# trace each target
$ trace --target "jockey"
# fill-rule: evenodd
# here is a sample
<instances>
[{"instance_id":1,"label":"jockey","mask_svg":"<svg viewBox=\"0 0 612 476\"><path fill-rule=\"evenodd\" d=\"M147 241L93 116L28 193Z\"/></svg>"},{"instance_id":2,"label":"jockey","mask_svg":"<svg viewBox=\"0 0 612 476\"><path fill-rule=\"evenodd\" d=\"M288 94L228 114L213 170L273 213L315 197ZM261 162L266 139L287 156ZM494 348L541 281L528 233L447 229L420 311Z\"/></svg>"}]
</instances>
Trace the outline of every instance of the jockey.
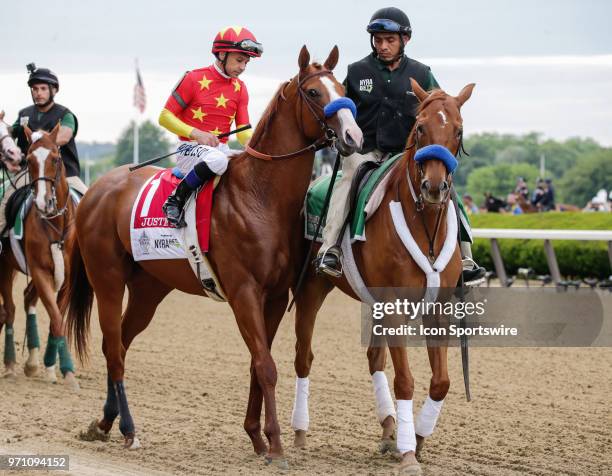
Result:
<instances>
[{"instance_id":1,"label":"jockey","mask_svg":"<svg viewBox=\"0 0 612 476\"><path fill-rule=\"evenodd\" d=\"M410 78L414 78L422 88L428 90L440 88L429 67L406 56L404 50L411 37L412 31L408 16L397 7L378 9L373 15L366 29L370 36L371 54L348 66L348 72L345 80L346 96L354 101L357 107L357 122L364 134L364 143L361 151L344 158L342 178L334 188L323 234L324 241L318 254L318 271L337 277L342 274L340 263L341 254L340 235L349 212L348 198L354 173L363 162L370 161L381 162L403 151L408 136L416 120L415 113L419 104L415 96L406 94L411 89ZM475 274L463 274L466 281L477 279L484 274L484 269L477 266L471 259L471 249L468 243L462 242L461 246L465 269L474 270Z\"/></svg>"},{"instance_id":2,"label":"jockey","mask_svg":"<svg viewBox=\"0 0 612 476\"><path fill-rule=\"evenodd\" d=\"M171 226L184 227L183 209L186 201L194 190L217 175L221 175L227 170L229 149L226 137L219 140L216 136L230 131L233 122L238 129L249 124L248 107L248 93L245 85L238 77L243 73L251 57L260 57L263 52L263 47L248 29L238 26L226 27L218 33L213 41L212 52L217 60L210 66L185 73L168 99L164 108L159 117L158 123L187 143L180 144L174 175L183 179L163 206L163 211ZM241 144L245 145L253 134L249 129L238 133L237 137Z\"/></svg>"},{"instance_id":3,"label":"jockey","mask_svg":"<svg viewBox=\"0 0 612 476\"><path fill-rule=\"evenodd\" d=\"M34 63L26 65L29 75L27 83L30 89L33 105L20 110L17 118L13 125L9 128L9 132L17 139L17 144L25 156L29 147L28 141L25 134L24 128L26 124L32 131L41 130L50 132L59 122L61 126L57 137L57 141L65 168L67 180L70 187L83 194L87 191L87 187L80 179L80 168L78 154L75 139L78 129L78 121L75 115L67 108L59 104L55 103L54 99L59 90L59 81L57 76L50 70L46 68L37 68ZM12 192L6 192L0 203L0 231L4 228L5 224L4 208ZM20 187L28 184L28 175L26 173L18 176L15 181L15 186Z\"/></svg>"}]
</instances>

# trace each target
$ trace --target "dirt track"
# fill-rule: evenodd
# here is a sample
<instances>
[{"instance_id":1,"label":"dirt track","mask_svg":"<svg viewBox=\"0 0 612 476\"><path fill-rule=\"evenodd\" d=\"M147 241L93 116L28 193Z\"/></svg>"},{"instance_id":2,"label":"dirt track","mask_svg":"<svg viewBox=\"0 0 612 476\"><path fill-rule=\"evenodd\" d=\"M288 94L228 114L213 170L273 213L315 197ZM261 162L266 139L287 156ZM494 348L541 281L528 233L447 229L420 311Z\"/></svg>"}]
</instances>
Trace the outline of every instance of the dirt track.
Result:
<instances>
[{"instance_id":1,"label":"dirt track","mask_svg":"<svg viewBox=\"0 0 612 476\"><path fill-rule=\"evenodd\" d=\"M263 460L253 454L251 444L242 427L248 392L249 358L228 306L176 292L167 297L150 326L135 342L127 356L126 388L143 449L131 452L124 451L116 424L110 443L80 441L76 435L94 419L100 417L106 390L106 376L97 317L92 318L93 341L91 363L77 372L82 392L72 395L66 388L23 376L21 346L17 347L20 372L16 379L0 379L0 453L69 454L73 474L244 474L281 472L264 466ZM436 432L426 443L423 468L426 475L587 474L612 474L612 349L471 349L473 403L464 401L458 349L450 350L451 388ZM306 450L293 449L290 418L294 384L293 361L293 315L285 316L273 349L279 372L277 391L283 439L291 474L392 474L398 463L376 453L379 432L365 354L359 342L359 305L337 292L329 297L320 315L314 342L315 361L311 378L311 429ZM424 400L429 379L429 367L424 349L409 350L415 380L417 407ZM38 306L41 341L46 342L48 320L42 306ZM20 312L14 329L19 342L24 334L25 318ZM20 278L17 289L25 282Z\"/></svg>"}]
</instances>

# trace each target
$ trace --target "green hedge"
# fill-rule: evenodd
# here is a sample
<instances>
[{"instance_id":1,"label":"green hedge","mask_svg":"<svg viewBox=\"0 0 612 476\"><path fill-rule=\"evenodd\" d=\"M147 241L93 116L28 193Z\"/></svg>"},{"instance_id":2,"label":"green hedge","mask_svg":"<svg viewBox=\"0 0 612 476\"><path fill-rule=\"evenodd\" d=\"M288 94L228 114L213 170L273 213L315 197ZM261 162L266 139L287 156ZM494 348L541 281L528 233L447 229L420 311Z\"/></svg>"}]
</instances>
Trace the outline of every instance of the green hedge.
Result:
<instances>
[{"instance_id":1,"label":"green hedge","mask_svg":"<svg viewBox=\"0 0 612 476\"><path fill-rule=\"evenodd\" d=\"M480 214L471 216L472 228L560 229L593 230L612 230L612 213L589 213L551 212L549 213L529 214L517 216L506 214ZM608 255L607 242L593 241L552 240L561 273L567 277L596 277L602 279L607 278L612 273ZM531 267L539 274L548 274L549 272L544 250L543 240L500 239L499 243L506 270L510 274L515 274L519 267ZM488 239L476 239L473 249L474 259L487 269L494 270L490 252L490 243Z\"/></svg>"}]
</instances>

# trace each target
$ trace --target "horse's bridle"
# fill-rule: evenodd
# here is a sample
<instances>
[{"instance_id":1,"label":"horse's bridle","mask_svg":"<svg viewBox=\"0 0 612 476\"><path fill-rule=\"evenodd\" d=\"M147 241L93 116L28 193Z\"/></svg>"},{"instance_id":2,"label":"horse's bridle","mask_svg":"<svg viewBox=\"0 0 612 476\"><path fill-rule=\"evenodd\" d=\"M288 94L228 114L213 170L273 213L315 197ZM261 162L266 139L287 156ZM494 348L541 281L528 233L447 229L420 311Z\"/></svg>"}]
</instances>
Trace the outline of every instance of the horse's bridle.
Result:
<instances>
[{"instance_id":1,"label":"horse's bridle","mask_svg":"<svg viewBox=\"0 0 612 476\"><path fill-rule=\"evenodd\" d=\"M444 200L437 205L439 208L436 219L433 235L430 234L425 219L424 212L425 202L421 190L418 196L416 195L409 167L406 176L410 192L415 203L416 211L421 217L422 222L428 242L429 255L428 257L432 265L435 261L434 246L436 237L440 226L442 213L447 206L451 196L452 172L447 172L447 180L449 187ZM414 148L415 152L420 148L419 142L418 123L419 116L417 115L415 123L413 127L414 131L414 142L404 149L407 151ZM469 156L463 145L463 132L461 132L457 149L454 153L455 157L460 157L462 153ZM417 172L416 183L421 183L424 174L422 163L416 162L416 168ZM396 196L396 201L400 202L399 193L399 180L398 182Z\"/></svg>"},{"instance_id":2,"label":"horse's bridle","mask_svg":"<svg viewBox=\"0 0 612 476\"><path fill-rule=\"evenodd\" d=\"M33 193L35 193L34 188L38 181L51 182L52 201L54 209L51 214L46 214L38 210L40 216L45 220L51 220L65 214L70 200L70 191L68 186L65 204L61 209L57 209L56 184L60 181L63 164L61 157L61 153L57 152L59 156L52 158L56 172L54 178L44 176L34 179L33 180L30 172L30 181L29 185Z\"/></svg>"},{"instance_id":3,"label":"horse's bridle","mask_svg":"<svg viewBox=\"0 0 612 476\"><path fill-rule=\"evenodd\" d=\"M279 160L292 158L309 151L315 151L333 144L337 137L335 131L329 127L326 121L320 117L320 113L325 117L322 107L308 97L302 86L307 81L315 77L325 75L334 75L330 70L321 70L309 74L302 78L298 76L297 91L300 98L300 108L304 102L312 114L319 124L323 133L324 134L311 144L297 151L291 153L279 155L273 155L265 154L254 149L247 144L245 149L248 154L258 159L265 160ZM282 86L280 94L282 99L285 100L284 91L290 80ZM314 109L319 109L319 115Z\"/></svg>"}]
</instances>

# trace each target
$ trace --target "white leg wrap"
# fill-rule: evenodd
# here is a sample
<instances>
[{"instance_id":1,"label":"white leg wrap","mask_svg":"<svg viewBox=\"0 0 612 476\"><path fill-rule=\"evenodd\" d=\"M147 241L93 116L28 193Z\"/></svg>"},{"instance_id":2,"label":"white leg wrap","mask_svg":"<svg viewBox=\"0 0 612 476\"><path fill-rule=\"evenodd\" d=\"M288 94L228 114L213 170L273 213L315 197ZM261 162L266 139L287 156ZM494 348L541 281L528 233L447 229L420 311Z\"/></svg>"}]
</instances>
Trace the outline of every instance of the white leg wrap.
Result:
<instances>
[{"instance_id":1,"label":"white leg wrap","mask_svg":"<svg viewBox=\"0 0 612 476\"><path fill-rule=\"evenodd\" d=\"M400 454L416 450L416 441L413 412L413 400L401 400L397 399L397 447Z\"/></svg>"},{"instance_id":2,"label":"white leg wrap","mask_svg":"<svg viewBox=\"0 0 612 476\"><path fill-rule=\"evenodd\" d=\"M309 395L309 377L301 378L297 377L296 379L295 396L292 417L292 428L295 430L302 430L307 431L309 426L308 399Z\"/></svg>"},{"instance_id":3,"label":"white leg wrap","mask_svg":"<svg viewBox=\"0 0 612 476\"><path fill-rule=\"evenodd\" d=\"M433 400L428 395L417 417L415 424L415 430L417 434L423 437L429 437L433 432L435 428L444 400L438 401Z\"/></svg>"},{"instance_id":4,"label":"white leg wrap","mask_svg":"<svg viewBox=\"0 0 612 476\"><path fill-rule=\"evenodd\" d=\"M65 274L64 269L64 264L63 253L58 243L54 243L50 245L50 249L54 266L54 276L55 292L59 291L63 283Z\"/></svg>"},{"instance_id":5,"label":"white leg wrap","mask_svg":"<svg viewBox=\"0 0 612 476\"><path fill-rule=\"evenodd\" d=\"M38 365L39 357L39 349L40 348L36 347L35 348L29 349L29 353L27 361L27 364L31 366L36 366Z\"/></svg>"},{"instance_id":6,"label":"white leg wrap","mask_svg":"<svg viewBox=\"0 0 612 476\"><path fill-rule=\"evenodd\" d=\"M376 402L376 410L378 419L381 424L388 416L392 416L396 421L396 414L394 404L391 395L387 378L383 371L377 371L372 374L372 381Z\"/></svg>"}]
</instances>

